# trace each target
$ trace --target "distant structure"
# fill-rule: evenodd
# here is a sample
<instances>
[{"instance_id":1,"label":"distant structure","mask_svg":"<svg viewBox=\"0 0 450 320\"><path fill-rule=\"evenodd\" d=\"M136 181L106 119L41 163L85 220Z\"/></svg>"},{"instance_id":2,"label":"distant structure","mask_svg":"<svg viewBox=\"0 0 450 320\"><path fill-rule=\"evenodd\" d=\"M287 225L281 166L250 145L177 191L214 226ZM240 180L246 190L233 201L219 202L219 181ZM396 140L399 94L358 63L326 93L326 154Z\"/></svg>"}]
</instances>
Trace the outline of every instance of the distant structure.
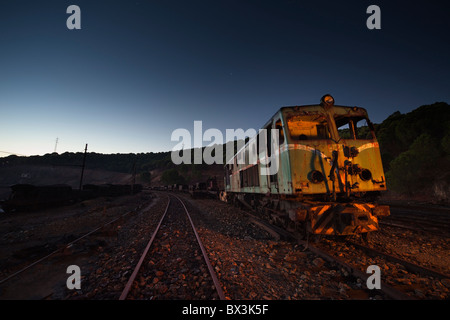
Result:
<instances>
[{"instance_id":1,"label":"distant structure","mask_svg":"<svg viewBox=\"0 0 450 320\"><path fill-rule=\"evenodd\" d=\"M88 144L86 144L85 147L83 159L83 162L81 168L82 168L81 173L79 188L79 190L82 190L82 184L84 172L85 167L86 159Z\"/></svg>"},{"instance_id":2,"label":"distant structure","mask_svg":"<svg viewBox=\"0 0 450 320\"><path fill-rule=\"evenodd\" d=\"M56 153L58 142L59 138L57 136L54 149L54 153Z\"/></svg>"}]
</instances>

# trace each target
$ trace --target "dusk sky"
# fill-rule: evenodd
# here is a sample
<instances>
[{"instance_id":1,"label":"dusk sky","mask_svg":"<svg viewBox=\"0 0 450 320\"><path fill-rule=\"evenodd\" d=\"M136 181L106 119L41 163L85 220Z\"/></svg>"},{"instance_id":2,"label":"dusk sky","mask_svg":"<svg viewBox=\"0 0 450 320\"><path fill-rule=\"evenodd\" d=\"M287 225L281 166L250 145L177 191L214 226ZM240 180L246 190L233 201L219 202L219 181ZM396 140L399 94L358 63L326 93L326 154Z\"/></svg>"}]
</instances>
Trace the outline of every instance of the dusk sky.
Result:
<instances>
[{"instance_id":1,"label":"dusk sky","mask_svg":"<svg viewBox=\"0 0 450 320\"><path fill-rule=\"evenodd\" d=\"M0 156L8 156L5 152L27 155L52 153L58 137L57 152L82 152L87 142L91 153L129 153L170 151L179 142L171 141L171 134L177 127L193 131L194 120L203 120L203 129L216 128L225 133L225 129L250 128L258 129L282 106L316 104L325 93L333 94L336 104L365 107L374 123L379 123L396 110L406 113L422 105L442 101L450 103L450 11L447 1L263 1L190 1L90 1L72 0L36 1L0 0ZM381 10L381 30L369 30L366 25L368 5L377 4ZM81 12L81 30L69 30L66 25L68 5L79 5Z\"/></svg>"}]
</instances>

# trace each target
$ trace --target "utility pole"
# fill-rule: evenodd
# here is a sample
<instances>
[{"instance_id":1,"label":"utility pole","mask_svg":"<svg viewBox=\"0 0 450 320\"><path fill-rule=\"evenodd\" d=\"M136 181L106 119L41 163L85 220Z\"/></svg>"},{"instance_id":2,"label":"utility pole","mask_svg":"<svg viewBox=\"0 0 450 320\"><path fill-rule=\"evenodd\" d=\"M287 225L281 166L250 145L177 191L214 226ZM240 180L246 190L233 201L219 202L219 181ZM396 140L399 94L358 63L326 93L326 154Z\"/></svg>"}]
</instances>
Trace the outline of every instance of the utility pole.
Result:
<instances>
[{"instance_id":1,"label":"utility pole","mask_svg":"<svg viewBox=\"0 0 450 320\"><path fill-rule=\"evenodd\" d=\"M82 168L80 182L79 186L79 190L83 189L82 188L82 182L84 173L86 157L87 153L87 150L88 144L86 144L84 154Z\"/></svg>"},{"instance_id":2,"label":"utility pole","mask_svg":"<svg viewBox=\"0 0 450 320\"><path fill-rule=\"evenodd\" d=\"M57 136L55 144L54 153L56 153L58 143L58 139L59 139Z\"/></svg>"},{"instance_id":3,"label":"utility pole","mask_svg":"<svg viewBox=\"0 0 450 320\"><path fill-rule=\"evenodd\" d=\"M136 177L136 168L137 154L136 156L133 164L132 173L132 181L131 190L131 194L134 194L134 188Z\"/></svg>"}]
</instances>

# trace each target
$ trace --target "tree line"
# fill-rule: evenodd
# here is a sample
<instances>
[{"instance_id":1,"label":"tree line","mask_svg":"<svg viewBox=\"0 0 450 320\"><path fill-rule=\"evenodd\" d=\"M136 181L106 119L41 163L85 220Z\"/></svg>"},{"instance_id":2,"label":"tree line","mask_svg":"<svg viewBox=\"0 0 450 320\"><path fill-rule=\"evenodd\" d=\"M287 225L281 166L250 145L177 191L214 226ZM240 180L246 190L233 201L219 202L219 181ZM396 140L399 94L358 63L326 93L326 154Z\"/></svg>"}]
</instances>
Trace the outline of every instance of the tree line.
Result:
<instances>
[{"instance_id":1,"label":"tree line","mask_svg":"<svg viewBox=\"0 0 450 320\"><path fill-rule=\"evenodd\" d=\"M450 106L444 102L439 102L429 105L424 105L406 114L402 114L397 111L392 114L380 124L375 125L376 133L380 145L380 149L387 182L388 188L398 193L411 195L420 194L426 194L440 201L447 202L450 197Z\"/></svg>"},{"instance_id":2,"label":"tree line","mask_svg":"<svg viewBox=\"0 0 450 320\"><path fill-rule=\"evenodd\" d=\"M424 105L404 115L397 110L380 124L375 124L375 130L379 142L388 188L398 193L412 195L425 193L439 200L448 201L450 193L450 107L446 102L439 102L429 105ZM200 172L206 167L206 163L175 166L171 159L171 152L115 154L103 154L92 152L87 153L86 168L106 170L125 173L135 173L140 176L143 181L150 182L152 178L149 172L157 169L164 171L162 179L165 184L180 183L185 183L190 179L200 176ZM13 155L0 159L0 166L22 165L77 166L81 166L83 159L83 153L66 152L61 154L54 153L37 156L22 157ZM237 147L237 141L234 141L235 152ZM226 160L224 151L224 164Z\"/></svg>"}]
</instances>

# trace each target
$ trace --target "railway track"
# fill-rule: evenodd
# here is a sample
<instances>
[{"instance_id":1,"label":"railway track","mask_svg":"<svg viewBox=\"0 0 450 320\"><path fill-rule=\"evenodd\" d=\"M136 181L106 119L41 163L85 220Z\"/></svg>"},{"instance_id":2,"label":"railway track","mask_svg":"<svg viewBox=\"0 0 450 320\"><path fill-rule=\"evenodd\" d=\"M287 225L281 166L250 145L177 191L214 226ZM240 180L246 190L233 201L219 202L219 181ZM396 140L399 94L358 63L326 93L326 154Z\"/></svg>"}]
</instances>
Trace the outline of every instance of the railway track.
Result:
<instances>
[{"instance_id":1,"label":"railway track","mask_svg":"<svg viewBox=\"0 0 450 320\"><path fill-rule=\"evenodd\" d=\"M391 215L378 222L382 225L399 228L442 236L443 235L448 235L450 228L450 210L446 209L415 207L407 208L400 206L391 206Z\"/></svg>"},{"instance_id":2,"label":"railway track","mask_svg":"<svg viewBox=\"0 0 450 320\"><path fill-rule=\"evenodd\" d=\"M408 271L415 272L424 276L428 276L432 277L436 279L445 279L450 277L450 276L434 270L427 268L400 258L384 252L382 252L374 248L364 245L352 241L348 241L348 243L357 248L363 250L368 254L372 256L380 256L385 259L393 263L399 263L403 265Z\"/></svg>"},{"instance_id":3,"label":"railway track","mask_svg":"<svg viewBox=\"0 0 450 320\"><path fill-rule=\"evenodd\" d=\"M309 250L324 259L345 269L351 274L361 279L366 282L371 273L366 273L368 266L373 265L381 266L382 278L380 291L384 293L388 299L403 300L428 299L449 299L449 295L441 281L445 281L450 284L450 276L406 260L358 243L349 241L335 240L322 238L319 242L313 244L307 241L301 239L296 235L272 224L252 214L247 212L251 219L255 220L259 226L279 235L274 238L280 238L293 240L304 246L305 250Z\"/></svg>"},{"instance_id":4,"label":"railway track","mask_svg":"<svg viewBox=\"0 0 450 320\"><path fill-rule=\"evenodd\" d=\"M379 221L380 225L388 226L420 232L433 234L436 235L443 235L448 234L448 230L450 229L450 224L446 223L442 223L438 221L430 221L428 220L420 221L420 219L409 218L397 217L392 217L385 221Z\"/></svg>"},{"instance_id":5,"label":"railway track","mask_svg":"<svg viewBox=\"0 0 450 320\"><path fill-rule=\"evenodd\" d=\"M128 211L67 243L59 243L57 249L29 263L0 280L0 299L166 299L226 299L187 209L182 200L173 195L167 196L167 201L163 201L165 197L161 193L157 200L142 205L134 210ZM66 267L73 264L82 266L82 290L69 291L66 287L67 274ZM139 260L138 267L131 264ZM147 243L150 234L152 239Z\"/></svg>"},{"instance_id":6,"label":"railway track","mask_svg":"<svg viewBox=\"0 0 450 320\"><path fill-rule=\"evenodd\" d=\"M68 276L66 270L67 266L84 262L91 251L95 251L97 247L106 243L104 239L117 237L117 231L126 219L138 216L147 211L153 206L153 200L149 203L144 203L132 210L127 211L115 218L94 228L90 231L79 236L70 242L57 244L57 249L35 260L23 263L22 266L0 280L0 299L37 299L62 298L61 292L56 293L58 287L65 287L66 280Z\"/></svg>"},{"instance_id":7,"label":"railway track","mask_svg":"<svg viewBox=\"0 0 450 320\"><path fill-rule=\"evenodd\" d=\"M87 237L115 223L121 219L133 212L130 211L92 230L85 234L66 244L62 245L57 249L46 255L29 264L22 268L11 274L5 278L0 280L0 285L5 283L14 278L18 276L22 273L30 269L34 266L45 261L53 256L66 250L70 250L75 244Z\"/></svg>"},{"instance_id":8,"label":"railway track","mask_svg":"<svg viewBox=\"0 0 450 320\"><path fill-rule=\"evenodd\" d=\"M382 281L381 286L381 290L387 294L389 298L397 300L436 299L448 299L449 295L441 281L448 281L450 277L434 270L429 269L407 260L393 256L389 254L361 244L350 241L339 241L329 240L313 245L309 244L309 249L315 253L320 255L327 256L327 260L333 260L346 268L352 273L366 281L371 274L365 272L370 265L374 265L380 267Z\"/></svg>"},{"instance_id":9,"label":"railway track","mask_svg":"<svg viewBox=\"0 0 450 320\"><path fill-rule=\"evenodd\" d=\"M53 252L31 263L26 267L0 281L0 298L25 299L154 299L175 300L226 299L214 270L218 270L222 283L230 287L234 278L228 276L230 269L234 274L247 271L247 263L238 256L231 259L218 254L217 248L211 250L214 269L209 262L208 256L191 219L191 214L199 224L201 234L210 249L212 243L205 234L209 234L211 224L207 215L199 214L189 202L185 203L174 194L158 193L157 200L151 204L145 203L135 210L129 211L61 246ZM350 274L350 281L358 280L367 295L373 297L378 295L383 299L449 299L449 291L444 288L444 284L448 288L449 276L383 252L383 247L378 246L378 251L361 244L328 239L323 239L318 243L308 243L299 241L294 234L274 226L257 216L247 212L250 216L249 225L256 226L270 232L276 243L289 239L302 244L309 250L308 261L318 256L330 262L324 266L337 274ZM68 297L65 282L67 276L65 269L68 265L80 262L83 258L96 260L96 267L85 274L82 282L83 292L71 292ZM370 275L365 271L370 264L380 266L382 282L381 289L369 293L365 282ZM286 265L302 246L296 246L296 253L287 250L278 258L275 252L270 261L271 266L264 265L269 271ZM49 286L61 280L47 276L48 270L53 274L60 272L66 294L54 293L54 287ZM37 292L27 292L27 282L19 280L22 276L32 283L33 287L48 286L44 290ZM21 296L11 296L11 287L22 283ZM241 234L243 228L235 228L235 234ZM113 237L107 239L109 232L116 233ZM255 293L251 292L250 298L259 293L254 289ZM227 288L227 298L231 291ZM241 293L241 287L235 287Z\"/></svg>"},{"instance_id":10,"label":"railway track","mask_svg":"<svg viewBox=\"0 0 450 320\"><path fill-rule=\"evenodd\" d=\"M119 299L157 299L161 300L188 299L219 299L224 300L225 296L203 245L193 223L188 210L182 200L174 195L170 195L168 203L165 211L127 283Z\"/></svg>"}]
</instances>

